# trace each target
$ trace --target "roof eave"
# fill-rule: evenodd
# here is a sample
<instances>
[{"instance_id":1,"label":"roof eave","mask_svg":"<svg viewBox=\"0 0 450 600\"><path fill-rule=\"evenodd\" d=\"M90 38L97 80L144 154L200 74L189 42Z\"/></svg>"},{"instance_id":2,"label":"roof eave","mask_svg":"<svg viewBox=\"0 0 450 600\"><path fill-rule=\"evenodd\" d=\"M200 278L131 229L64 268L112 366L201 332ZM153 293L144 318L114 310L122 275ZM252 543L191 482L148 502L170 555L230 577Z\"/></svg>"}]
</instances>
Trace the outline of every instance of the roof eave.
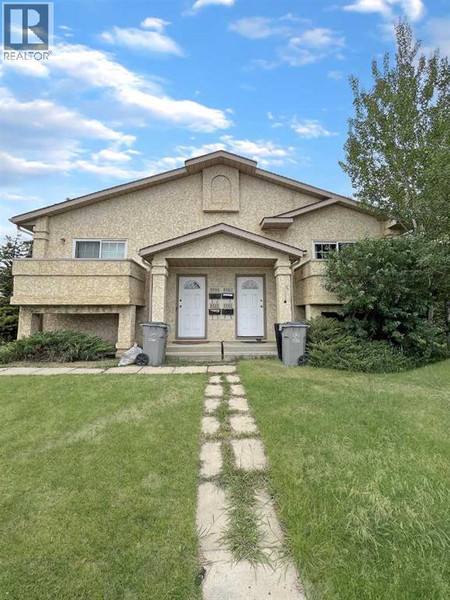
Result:
<instances>
[{"instance_id":1,"label":"roof eave","mask_svg":"<svg viewBox=\"0 0 450 600\"><path fill-rule=\"evenodd\" d=\"M64 212L122 195L179 178L187 174L186 170L183 166L182 168L177 169L154 175L149 177L115 186L89 194L44 207L14 216L8 220L17 225L22 225L42 216L58 214Z\"/></svg>"}]
</instances>

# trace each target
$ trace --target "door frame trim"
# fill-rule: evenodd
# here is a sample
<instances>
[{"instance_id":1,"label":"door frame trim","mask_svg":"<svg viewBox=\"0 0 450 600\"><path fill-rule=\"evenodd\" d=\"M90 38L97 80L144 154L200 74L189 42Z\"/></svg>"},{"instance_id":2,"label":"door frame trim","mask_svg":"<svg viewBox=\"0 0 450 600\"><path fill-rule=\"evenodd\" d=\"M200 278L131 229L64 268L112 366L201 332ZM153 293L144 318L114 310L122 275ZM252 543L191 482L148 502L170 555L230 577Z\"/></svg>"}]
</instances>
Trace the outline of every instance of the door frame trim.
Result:
<instances>
[{"instance_id":1,"label":"door frame trim","mask_svg":"<svg viewBox=\"0 0 450 600\"><path fill-rule=\"evenodd\" d=\"M247 340L259 338L264 340L267 339L267 313L266 290L266 273L260 274L256 273L248 274L243 274L236 274L235 277L236 303L235 318L235 335L236 339L242 339ZM263 336L238 336L238 313L239 309L238 294L238 278L242 277L252 278L255 277L261 277L263 281L263 322L264 332Z\"/></svg>"},{"instance_id":2,"label":"door frame trim","mask_svg":"<svg viewBox=\"0 0 450 600\"><path fill-rule=\"evenodd\" d=\"M175 330L175 340L191 341L200 340L207 340L208 336L208 302L207 304L208 296L208 278L207 274L195 273L178 273L176 276L176 282L175 313L176 317ZM204 319L205 323L205 335L202 337L183 337L179 336L179 309L178 311L179 303L179 281L181 277L192 277L190 278L203 277L205 280L205 315Z\"/></svg>"}]
</instances>

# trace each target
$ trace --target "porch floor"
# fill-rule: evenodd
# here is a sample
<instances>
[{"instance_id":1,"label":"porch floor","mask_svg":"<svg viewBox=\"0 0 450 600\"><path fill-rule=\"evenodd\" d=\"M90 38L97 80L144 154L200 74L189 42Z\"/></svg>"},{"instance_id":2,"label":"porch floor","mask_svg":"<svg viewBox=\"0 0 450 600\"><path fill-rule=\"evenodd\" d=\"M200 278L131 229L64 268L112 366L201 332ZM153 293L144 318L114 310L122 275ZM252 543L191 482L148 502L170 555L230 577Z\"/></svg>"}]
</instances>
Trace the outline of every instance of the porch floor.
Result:
<instances>
[{"instance_id":1,"label":"porch floor","mask_svg":"<svg viewBox=\"0 0 450 600\"><path fill-rule=\"evenodd\" d=\"M204 361L233 361L242 358L272 358L277 357L277 352L276 343L271 341L264 342L223 341L223 356L222 353L222 342L216 342L190 343L169 342L166 351L166 357L173 360Z\"/></svg>"}]
</instances>

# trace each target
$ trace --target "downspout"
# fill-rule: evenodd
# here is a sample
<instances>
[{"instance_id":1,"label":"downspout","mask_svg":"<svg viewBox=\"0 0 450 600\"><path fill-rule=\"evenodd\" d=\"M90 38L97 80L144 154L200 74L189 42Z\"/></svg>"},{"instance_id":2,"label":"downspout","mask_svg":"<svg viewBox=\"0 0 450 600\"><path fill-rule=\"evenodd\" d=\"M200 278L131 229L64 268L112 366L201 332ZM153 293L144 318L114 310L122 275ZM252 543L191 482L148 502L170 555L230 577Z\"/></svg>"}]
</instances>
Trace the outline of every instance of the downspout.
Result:
<instances>
[{"instance_id":1,"label":"downspout","mask_svg":"<svg viewBox=\"0 0 450 600\"><path fill-rule=\"evenodd\" d=\"M17 230L21 232L22 233L29 235L33 237L33 233L23 228L19 225L16 225Z\"/></svg>"},{"instance_id":2,"label":"downspout","mask_svg":"<svg viewBox=\"0 0 450 600\"><path fill-rule=\"evenodd\" d=\"M298 259L292 263L291 268L291 314L294 319L295 315L295 309L294 288L295 283L294 276L295 272L298 268L302 266L301 262L305 256L306 252L304 252L304 254L302 258Z\"/></svg>"}]
</instances>

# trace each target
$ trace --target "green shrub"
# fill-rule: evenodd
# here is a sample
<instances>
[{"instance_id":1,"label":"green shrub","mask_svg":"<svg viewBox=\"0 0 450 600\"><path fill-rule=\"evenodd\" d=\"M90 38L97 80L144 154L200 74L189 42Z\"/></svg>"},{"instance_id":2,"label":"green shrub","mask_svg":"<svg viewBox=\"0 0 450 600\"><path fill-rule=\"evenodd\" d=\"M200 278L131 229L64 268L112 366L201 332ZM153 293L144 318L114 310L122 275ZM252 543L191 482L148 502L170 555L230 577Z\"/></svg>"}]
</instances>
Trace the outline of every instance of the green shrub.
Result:
<instances>
[{"instance_id":1,"label":"green shrub","mask_svg":"<svg viewBox=\"0 0 450 600\"><path fill-rule=\"evenodd\" d=\"M350 322L340 322L336 320L319 317L313 321L309 331L307 349L309 366L342 370L377 373L403 371L415 367L415 362L401 351L385 341L371 341L366 334L353 332Z\"/></svg>"},{"instance_id":2,"label":"green shrub","mask_svg":"<svg viewBox=\"0 0 450 600\"><path fill-rule=\"evenodd\" d=\"M420 363L443 359L447 354L447 336L450 332L449 308L450 288L450 240L430 241L419 236L413 237L404 236L392 239L374 239L362 240L345 248L340 252L332 254L326 262L325 277L325 286L343 302L342 313L357 332L365 332L370 340L385 341L395 348L400 347L405 354Z\"/></svg>"},{"instance_id":3,"label":"green shrub","mask_svg":"<svg viewBox=\"0 0 450 600\"><path fill-rule=\"evenodd\" d=\"M19 307L0 303L0 345L11 341L15 340L17 333L19 311Z\"/></svg>"},{"instance_id":4,"label":"green shrub","mask_svg":"<svg viewBox=\"0 0 450 600\"><path fill-rule=\"evenodd\" d=\"M113 345L100 338L85 333L68 330L60 330L33 334L32 336L12 342L0 347L0 363L8 363L16 361L59 362L90 361L114 355L115 351Z\"/></svg>"}]
</instances>

